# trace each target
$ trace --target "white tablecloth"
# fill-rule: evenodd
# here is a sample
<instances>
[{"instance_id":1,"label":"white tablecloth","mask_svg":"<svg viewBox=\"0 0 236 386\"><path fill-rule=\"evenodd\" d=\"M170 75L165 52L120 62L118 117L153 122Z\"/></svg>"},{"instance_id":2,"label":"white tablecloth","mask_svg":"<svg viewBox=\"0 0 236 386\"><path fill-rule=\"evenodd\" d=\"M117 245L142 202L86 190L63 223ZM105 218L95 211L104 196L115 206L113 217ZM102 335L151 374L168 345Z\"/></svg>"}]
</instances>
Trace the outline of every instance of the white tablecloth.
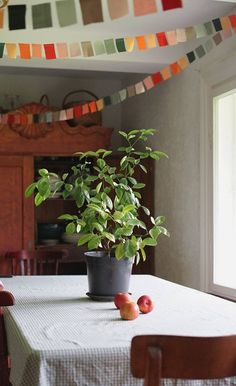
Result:
<instances>
[{"instance_id":1,"label":"white tablecloth","mask_svg":"<svg viewBox=\"0 0 236 386\"><path fill-rule=\"evenodd\" d=\"M15 296L16 304L5 311L5 320L9 351L12 360L11 381L14 386L142 386L142 381L132 378L130 371L130 346L132 337L139 334L162 334L208 336L236 334L236 304L219 298L148 275L134 275L131 279L130 290L135 301L143 294L149 294L155 301L155 309L149 314L142 314L136 319L132 321L121 320L119 312L111 302L96 302L91 300L86 296L87 286L87 276L48 276L16 277L3 279L5 289L11 291ZM185 382L185 385L236 385L236 378L221 381Z\"/></svg>"}]
</instances>

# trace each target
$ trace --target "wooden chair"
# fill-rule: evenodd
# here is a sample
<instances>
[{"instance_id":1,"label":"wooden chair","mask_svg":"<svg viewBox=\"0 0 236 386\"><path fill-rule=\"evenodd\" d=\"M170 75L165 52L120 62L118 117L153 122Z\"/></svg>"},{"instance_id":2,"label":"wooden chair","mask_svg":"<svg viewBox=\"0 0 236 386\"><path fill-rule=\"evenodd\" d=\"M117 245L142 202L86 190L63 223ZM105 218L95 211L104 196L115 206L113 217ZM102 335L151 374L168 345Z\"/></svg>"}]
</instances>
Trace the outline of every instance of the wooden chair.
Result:
<instances>
[{"instance_id":1,"label":"wooden chair","mask_svg":"<svg viewBox=\"0 0 236 386\"><path fill-rule=\"evenodd\" d=\"M53 274L57 275L58 273L60 260L66 257L68 252L65 250L51 250L40 249L36 250L23 250L7 252L5 256L10 260L11 266L11 275L40 275Z\"/></svg>"},{"instance_id":2,"label":"wooden chair","mask_svg":"<svg viewBox=\"0 0 236 386\"><path fill-rule=\"evenodd\" d=\"M0 291L0 373L1 385L4 386L8 386L10 385L9 380L10 366L9 368L9 360L7 346L7 341L5 328L3 314L3 307L6 306L12 306L15 302L13 295L10 292L6 291Z\"/></svg>"},{"instance_id":3,"label":"wooden chair","mask_svg":"<svg viewBox=\"0 0 236 386\"><path fill-rule=\"evenodd\" d=\"M215 337L194 337L159 335L142 335L133 337L131 345L131 371L134 377L144 379L144 386L159 386L162 378L187 379L212 379L236 376L236 335Z\"/></svg>"}]
</instances>

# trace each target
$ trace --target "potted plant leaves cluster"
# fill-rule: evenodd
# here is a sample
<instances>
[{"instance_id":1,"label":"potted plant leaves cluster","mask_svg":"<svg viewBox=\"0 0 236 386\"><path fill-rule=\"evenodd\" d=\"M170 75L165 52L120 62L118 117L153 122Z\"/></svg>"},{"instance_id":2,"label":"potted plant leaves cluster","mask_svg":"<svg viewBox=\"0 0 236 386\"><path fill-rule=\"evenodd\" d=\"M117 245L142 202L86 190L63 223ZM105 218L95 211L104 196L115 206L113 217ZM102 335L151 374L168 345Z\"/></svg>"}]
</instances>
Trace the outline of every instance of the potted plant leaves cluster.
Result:
<instances>
[{"instance_id":1,"label":"potted plant leaves cluster","mask_svg":"<svg viewBox=\"0 0 236 386\"><path fill-rule=\"evenodd\" d=\"M64 213L58 218L66 222L66 230L67 234L82 233L78 241L78 246L84 245L88 251L86 254L87 270L89 286L89 294L93 298L113 297L117 292L128 292L130 275L133 263L138 264L140 260L146 261L145 246L156 247L159 235L169 236L168 230L162 225L166 219L162 216L153 217L148 208L142 205L142 197L141 193L145 186L142 182L136 180L135 175L136 168L141 168L143 173L148 173L142 161L147 157L157 160L168 156L164 153L145 145L143 150L137 150L137 144L147 141L149 136L155 133L155 129L140 129L127 132L119 131L126 144L116 150L121 154L119 167L109 166L109 157L113 151L102 149L95 151L80 152L76 153L78 161L67 173L59 175L46 169L39 169L39 178L26 189L25 196L28 197L34 194L35 206L39 205L56 193L61 192L63 199L72 198L75 202L78 210L76 214L72 213ZM141 220L143 211L147 216L149 226ZM55 183L51 184L52 176Z\"/></svg>"}]
</instances>

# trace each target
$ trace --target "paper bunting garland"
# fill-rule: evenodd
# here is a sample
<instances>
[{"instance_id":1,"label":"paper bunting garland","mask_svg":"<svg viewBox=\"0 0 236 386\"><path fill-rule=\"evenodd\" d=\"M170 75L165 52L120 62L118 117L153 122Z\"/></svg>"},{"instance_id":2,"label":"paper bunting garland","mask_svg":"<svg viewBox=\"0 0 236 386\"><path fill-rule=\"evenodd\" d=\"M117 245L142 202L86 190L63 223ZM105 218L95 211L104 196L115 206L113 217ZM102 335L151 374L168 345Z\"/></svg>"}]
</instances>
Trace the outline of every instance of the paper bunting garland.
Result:
<instances>
[{"instance_id":1,"label":"paper bunting garland","mask_svg":"<svg viewBox=\"0 0 236 386\"><path fill-rule=\"evenodd\" d=\"M46 44L32 44L28 43L27 50L31 51L26 54L24 50L22 50L22 44L14 43L16 46L16 52L13 56L10 51L6 49L5 52L10 59L15 59L19 56L21 59L40 58L45 58L46 60L59 59L63 59L71 57L78 57L82 55L87 58L97 55L101 55L105 54L109 55L125 53L131 53L136 48L141 51L158 47L172 46L186 42L192 39L199 39L203 37L213 35L213 34L222 30L226 33L231 29L236 29L236 15L230 15L214 19L205 23L169 31L163 32L157 32L152 34L140 35L133 37L122 37L114 39L112 38L103 40L91 41L86 41L70 43L62 42ZM2 42L4 49L9 43ZM0 57L1 59L3 57L4 51Z\"/></svg>"},{"instance_id":2,"label":"paper bunting garland","mask_svg":"<svg viewBox=\"0 0 236 386\"><path fill-rule=\"evenodd\" d=\"M55 7L59 27L66 27L76 24L78 19L77 14L77 9L75 4L75 0L57 0L54 2L48 2L31 5L32 21L32 25L33 29L49 28L53 26L52 7ZM3 18L4 6L8 11L8 26L9 30L26 29L26 4L16 5L9 5L6 7L8 1L4 0L1 7L0 20L0 29L3 25ZM82 17L83 24L86 25L93 23L104 22L102 0L79 0L80 9ZM157 4L157 0L132 0L133 10L132 15L139 17L142 16L158 12ZM107 6L109 17L113 20L123 17L129 14L128 0L107 0ZM183 7L182 0L162 0L162 7L164 11Z\"/></svg>"},{"instance_id":3,"label":"paper bunting garland","mask_svg":"<svg viewBox=\"0 0 236 386\"><path fill-rule=\"evenodd\" d=\"M162 70L148 76L141 81L124 89L118 91L109 96L106 96L96 101L75 106L73 108L65 109L59 111L49 112L41 114L18 114L13 112L9 112L5 114L0 114L0 123L5 124L22 124L44 122L51 122L62 121L76 117L78 118L85 114L92 113L103 110L106 106L115 105L121 103L127 99L146 92L161 83L182 72L196 60L202 58L225 39L232 36L232 29L236 34L236 17L234 14L231 18L231 28L229 31L228 26L222 31L216 33L203 44L201 44L195 48L195 50L188 52L177 60L177 61L163 68ZM9 54L13 56L15 55L15 44L6 44ZM47 55L55 56L50 44L48 45L44 45L45 51L47 51ZM26 47L24 47L24 52L28 52Z\"/></svg>"}]
</instances>

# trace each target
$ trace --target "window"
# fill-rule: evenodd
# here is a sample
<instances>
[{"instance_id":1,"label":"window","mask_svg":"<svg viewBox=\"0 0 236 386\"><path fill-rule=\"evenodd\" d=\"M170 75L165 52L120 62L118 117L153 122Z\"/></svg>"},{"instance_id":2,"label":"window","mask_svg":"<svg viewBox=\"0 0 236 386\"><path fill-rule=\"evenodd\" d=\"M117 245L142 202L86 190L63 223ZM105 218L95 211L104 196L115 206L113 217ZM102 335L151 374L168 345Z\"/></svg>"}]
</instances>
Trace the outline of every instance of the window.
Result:
<instances>
[{"instance_id":1,"label":"window","mask_svg":"<svg viewBox=\"0 0 236 386\"><path fill-rule=\"evenodd\" d=\"M232 89L231 91L218 95L213 98L213 253L210 272L211 276L210 283L210 288L211 292L224 296L236 299L236 89Z\"/></svg>"}]
</instances>

